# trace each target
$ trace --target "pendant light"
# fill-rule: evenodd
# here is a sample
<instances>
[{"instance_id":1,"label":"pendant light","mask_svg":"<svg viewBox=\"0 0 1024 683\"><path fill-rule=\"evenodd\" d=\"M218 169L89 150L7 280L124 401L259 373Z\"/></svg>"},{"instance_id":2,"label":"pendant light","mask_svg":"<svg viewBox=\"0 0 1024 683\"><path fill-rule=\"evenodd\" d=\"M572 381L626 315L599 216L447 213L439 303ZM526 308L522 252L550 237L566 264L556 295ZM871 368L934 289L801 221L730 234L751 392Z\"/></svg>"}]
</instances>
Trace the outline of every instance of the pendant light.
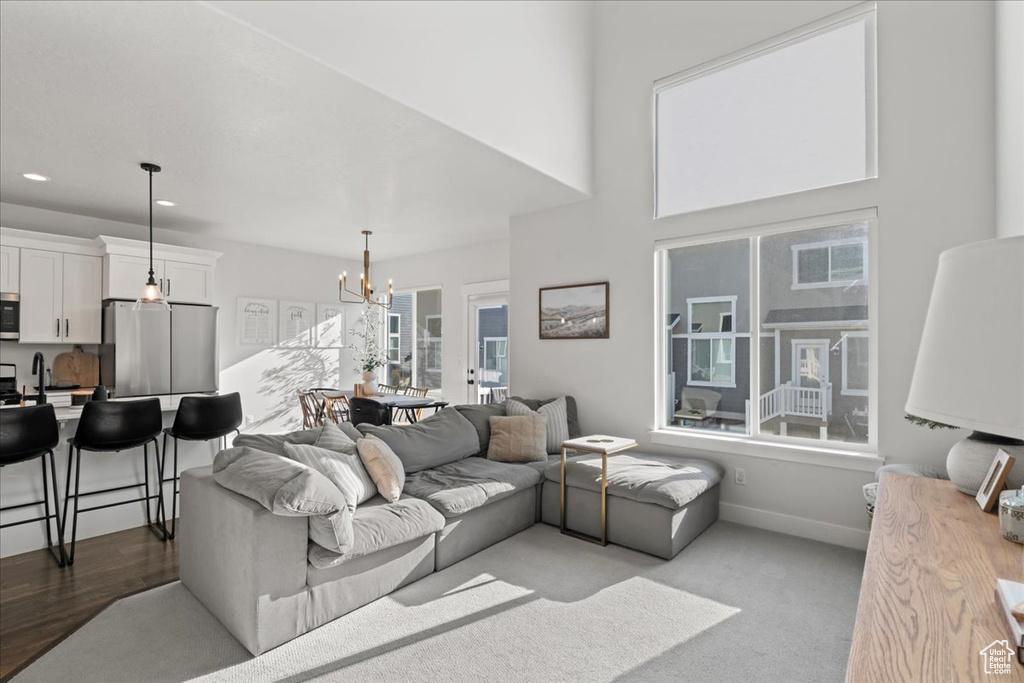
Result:
<instances>
[{"instance_id":1,"label":"pendant light","mask_svg":"<svg viewBox=\"0 0 1024 683\"><path fill-rule=\"evenodd\" d=\"M155 278L153 259L153 174L161 172L161 167L151 163L143 163L139 165L143 170L148 172L149 180L149 276L139 299L135 302L134 309L139 310L146 304L160 305L166 309L170 308Z\"/></svg>"},{"instance_id":2,"label":"pendant light","mask_svg":"<svg viewBox=\"0 0 1024 683\"><path fill-rule=\"evenodd\" d=\"M393 289L392 280L388 281L388 292L386 297L379 299L374 299L372 286L370 282L370 255L368 247L368 240L372 232L368 230L363 230L364 239L363 266L363 271L360 276L359 292L355 292L347 288L347 272L343 272L339 277L339 291L338 298L341 303L373 304L390 311L393 301ZM346 297L346 293L355 299Z\"/></svg>"}]
</instances>

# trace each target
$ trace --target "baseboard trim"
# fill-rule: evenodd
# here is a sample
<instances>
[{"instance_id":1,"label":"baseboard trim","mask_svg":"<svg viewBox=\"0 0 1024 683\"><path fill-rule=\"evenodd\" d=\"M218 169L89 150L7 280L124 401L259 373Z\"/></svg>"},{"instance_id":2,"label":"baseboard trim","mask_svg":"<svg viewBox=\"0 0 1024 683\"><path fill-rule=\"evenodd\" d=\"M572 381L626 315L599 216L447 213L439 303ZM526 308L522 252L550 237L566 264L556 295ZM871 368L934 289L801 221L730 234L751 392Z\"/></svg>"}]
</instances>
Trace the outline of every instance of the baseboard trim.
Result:
<instances>
[{"instance_id":1,"label":"baseboard trim","mask_svg":"<svg viewBox=\"0 0 1024 683\"><path fill-rule=\"evenodd\" d=\"M866 550L869 536L868 531L755 508L722 502L719 506L719 519L744 525L831 544L862 550Z\"/></svg>"}]
</instances>

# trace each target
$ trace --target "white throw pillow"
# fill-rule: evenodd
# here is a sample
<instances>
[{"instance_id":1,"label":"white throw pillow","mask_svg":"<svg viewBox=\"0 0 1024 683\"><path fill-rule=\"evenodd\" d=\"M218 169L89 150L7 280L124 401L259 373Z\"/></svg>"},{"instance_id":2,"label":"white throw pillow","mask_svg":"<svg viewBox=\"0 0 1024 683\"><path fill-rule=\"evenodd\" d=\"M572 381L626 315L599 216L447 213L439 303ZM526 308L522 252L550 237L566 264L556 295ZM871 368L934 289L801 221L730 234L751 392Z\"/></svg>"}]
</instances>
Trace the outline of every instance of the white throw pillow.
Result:
<instances>
[{"instance_id":1,"label":"white throw pillow","mask_svg":"<svg viewBox=\"0 0 1024 683\"><path fill-rule=\"evenodd\" d=\"M565 396L541 406L538 411L534 411L524 404L514 399L509 399L506 405L507 415L512 416L517 416L539 414L545 416L546 420L547 438L546 445L548 454L557 454L561 452L561 444L569 439L568 421Z\"/></svg>"},{"instance_id":2,"label":"white throw pillow","mask_svg":"<svg viewBox=\"0 0 1024 683\"><path fill-rule=\"evenodd\" d=\"M354 512L357 505L368 500L377 494L377 487L364 467L353 442L351 454L303 444L284 444L286 456L319 472L327 477L345 496L349 509Z\"/></svg>"},{"instance_id":3,"label":"white throw pillow","mask_svg":"<svg viewBox=\"0 0 1024 683\"><path fill-rule=\"evenodd\" d=\"M405 471L401 460L383 440L374 436L368 436L357 441L358 452L364 466L369 473L381 496L390 502L395 502L400 498L405 480Z\"/></svg>"}]
</instances>

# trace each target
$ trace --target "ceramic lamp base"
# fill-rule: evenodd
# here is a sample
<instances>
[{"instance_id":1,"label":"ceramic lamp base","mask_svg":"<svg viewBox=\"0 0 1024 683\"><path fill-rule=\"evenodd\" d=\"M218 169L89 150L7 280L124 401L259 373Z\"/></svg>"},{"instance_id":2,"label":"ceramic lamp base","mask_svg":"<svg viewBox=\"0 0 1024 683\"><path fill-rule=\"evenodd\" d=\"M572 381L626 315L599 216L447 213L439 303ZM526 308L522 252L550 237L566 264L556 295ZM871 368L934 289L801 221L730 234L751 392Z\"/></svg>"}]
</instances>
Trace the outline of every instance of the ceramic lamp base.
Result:
<instances>
[{"instance_id":1,"label":"ceramic lamp base","mask_svg":"<svg viewBox=\"0 0 1024 683\"><path fill-rule=\"evenodd\" d=\"M1003 450L1015 457L1016 461L1006 481L1007 488L1020 488L1024 483L1024 442L979 432L974 432L969 436L956 443L949 452L946 464L950 479L961 492L971 496L976 495L989 469L999 450Z\"/></svg>"}]
</instances>

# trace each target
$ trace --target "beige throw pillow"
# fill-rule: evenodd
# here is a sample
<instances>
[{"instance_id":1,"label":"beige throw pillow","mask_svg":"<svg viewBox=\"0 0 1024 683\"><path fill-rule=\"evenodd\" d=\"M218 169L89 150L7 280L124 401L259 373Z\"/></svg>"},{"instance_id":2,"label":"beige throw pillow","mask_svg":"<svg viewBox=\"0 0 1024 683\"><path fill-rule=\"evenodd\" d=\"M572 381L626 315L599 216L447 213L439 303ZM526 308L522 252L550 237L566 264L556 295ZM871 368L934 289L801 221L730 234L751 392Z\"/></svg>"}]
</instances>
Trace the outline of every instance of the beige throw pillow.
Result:
<instances>
[{"instance_id":1,"label":"beige throw pillow","mask_svg":"<svg viewBox=\"0 0 1024 683\"><path fill-rule=\"evenodd\" d=\"M357 446L360 458L362 462L381 495L390 502L396 502L400 497L405 481L405 471L401 460L383 440L374 436L368 436L357 440Z\"/></svg>"},{"instance_id":2,"label":"beige throw pillow","mask_svg":"<svg viewBox=\"0 0 1024 683\"><path fill-rule=\"evenodd\" d=\"M501 417L492 415L489 420L491 434L487 452L487 458L496 461L514 463L545 461L547 457L547 420L544 415L534 413L530 415Z\"/></svg>"}]
</instances>

